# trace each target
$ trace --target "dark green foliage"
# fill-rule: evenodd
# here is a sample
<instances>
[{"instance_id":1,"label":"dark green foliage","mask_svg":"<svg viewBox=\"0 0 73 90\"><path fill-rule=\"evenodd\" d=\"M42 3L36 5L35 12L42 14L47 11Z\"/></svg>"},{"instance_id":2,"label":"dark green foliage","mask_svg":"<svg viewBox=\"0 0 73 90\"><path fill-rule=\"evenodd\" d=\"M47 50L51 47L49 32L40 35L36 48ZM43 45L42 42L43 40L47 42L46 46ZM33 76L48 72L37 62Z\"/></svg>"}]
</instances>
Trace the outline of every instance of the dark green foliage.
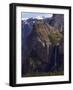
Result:
<instances>
[{"instance_id":1,"label":"dark green foliage","mask_svg":"<svg viewBox=\"0 0 73 90\"><path fill-rule=\"evenodd\" d=\"M59 43L63 40L63 36L59 31L55 30L56 31L51 31L48 36L52 44L55 45Z\"/></svg>"}]
</instances>

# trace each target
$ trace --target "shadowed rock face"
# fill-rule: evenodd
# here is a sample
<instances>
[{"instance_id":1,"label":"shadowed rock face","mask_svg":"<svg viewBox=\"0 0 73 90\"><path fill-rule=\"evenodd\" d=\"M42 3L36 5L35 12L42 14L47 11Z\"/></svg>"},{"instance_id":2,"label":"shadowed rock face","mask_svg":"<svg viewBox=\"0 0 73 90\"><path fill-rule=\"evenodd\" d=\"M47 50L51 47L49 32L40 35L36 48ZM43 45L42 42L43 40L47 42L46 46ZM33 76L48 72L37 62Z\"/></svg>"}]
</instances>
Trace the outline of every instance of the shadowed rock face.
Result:
<instances>
[{"instance_id":1,"label":"shadowed rock face","mask_svg":"<svg viewBox=\"0 0 73 90\"><path fill-rule=\"evenodd\" d=\"M64 28L64 15L62 14L54 14L50 21L50 25L55 26L53 27L60 29L58 30L63 30Z\"/></svg>"},{"instance_id":2,"label":"shadowed rock face","mask_svg":"<svg viewBox=\"0 0 73 90\"><path fill-rule=\"evenodd\" d=\"M53 17L54 22L54 26L58 27L63 26L64 26L64 15L62 14L54 14Z\"/></svg>"}]
</instances>

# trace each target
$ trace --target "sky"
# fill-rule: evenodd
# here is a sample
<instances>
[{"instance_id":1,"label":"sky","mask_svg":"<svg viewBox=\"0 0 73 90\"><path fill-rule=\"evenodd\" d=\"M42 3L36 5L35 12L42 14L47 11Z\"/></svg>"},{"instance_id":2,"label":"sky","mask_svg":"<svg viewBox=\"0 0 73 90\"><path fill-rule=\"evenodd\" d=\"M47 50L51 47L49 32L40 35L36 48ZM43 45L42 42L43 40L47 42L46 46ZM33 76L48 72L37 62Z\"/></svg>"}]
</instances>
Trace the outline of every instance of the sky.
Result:
<instances>
[{"instance_id":1,"label":"sky","mask_svg":"<svg viewBox=\"0 0 73 90\"><path fill-rule=\"evenodd\" d=\"M38 13L26 12L22 12L21 14L21 18L22 20L26 20L30 18L42 19L43 18L49 18L53 16L53 14L47 13Z\"/></svg>"}]
</instances>

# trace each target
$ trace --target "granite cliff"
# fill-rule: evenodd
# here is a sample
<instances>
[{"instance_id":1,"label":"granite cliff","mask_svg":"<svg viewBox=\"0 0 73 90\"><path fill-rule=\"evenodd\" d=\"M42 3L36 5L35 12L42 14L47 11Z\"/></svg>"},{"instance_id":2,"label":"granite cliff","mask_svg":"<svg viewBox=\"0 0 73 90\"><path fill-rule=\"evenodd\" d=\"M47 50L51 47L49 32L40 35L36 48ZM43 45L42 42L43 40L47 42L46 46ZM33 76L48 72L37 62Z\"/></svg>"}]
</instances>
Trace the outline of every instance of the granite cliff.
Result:
<instances>
[{"instance_id":1,"label":"granite cliff","mask_svg":"<svg viewBox=\"0 0 73 90\"><path fill-rule=\"evenodd\" d=\"M64 54L63 56L64 48L64 40L63 42L64 36L63 38L64 30L64 16L62 15L58 15L54 14L52 18L42 19L43 20L32 19L32 18L26 21L27 22L23 21L22 22L22 75L23 75L30 72L46 72L53 71L55 69L59 70L63 70L63 64L64 64L63 60ZM56 52L56 57L55 54L55 50Z\"/></svg>"}]
</instances>

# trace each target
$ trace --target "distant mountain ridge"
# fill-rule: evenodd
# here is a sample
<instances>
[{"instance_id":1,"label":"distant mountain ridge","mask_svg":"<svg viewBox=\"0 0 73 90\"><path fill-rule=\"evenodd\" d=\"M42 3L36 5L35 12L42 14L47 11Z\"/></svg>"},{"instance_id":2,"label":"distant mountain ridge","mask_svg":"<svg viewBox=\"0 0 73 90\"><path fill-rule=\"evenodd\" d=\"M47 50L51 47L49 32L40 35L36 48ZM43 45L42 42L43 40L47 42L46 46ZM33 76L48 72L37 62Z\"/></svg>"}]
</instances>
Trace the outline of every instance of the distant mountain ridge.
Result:
<instances>
[{"instance_id":1,"label":"distant mountain ridge","mask_svg":"<svg viewBox=\"0 0 73 90\"><path fill-rule=\"evenodd\" d=\"M53 14L53 16L51 17L44 18L46 17L38 18L30 18L26 20L21 20L26 23L26 22L29 23L34 23L38 21L38 20L42 20L46 23L48 23L48 24L57 28L62 28L60 27L64 28L64 15L62 14Z\"/></svg>"}]
</instances>

